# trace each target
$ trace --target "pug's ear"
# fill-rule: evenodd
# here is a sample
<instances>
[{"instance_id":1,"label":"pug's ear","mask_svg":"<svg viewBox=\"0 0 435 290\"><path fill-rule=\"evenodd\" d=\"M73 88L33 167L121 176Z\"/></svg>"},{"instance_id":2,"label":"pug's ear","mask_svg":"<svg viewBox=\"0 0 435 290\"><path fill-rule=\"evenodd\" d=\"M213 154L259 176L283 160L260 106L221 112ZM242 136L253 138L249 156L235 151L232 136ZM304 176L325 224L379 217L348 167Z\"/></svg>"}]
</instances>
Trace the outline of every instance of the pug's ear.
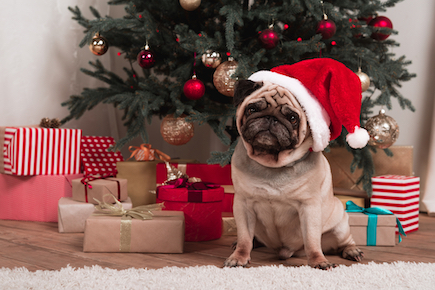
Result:
<instances>
[{"instance_id":1,"label":"pug's ear","mask_svg":"<svg viewBox=\"0 0 435 290\"><path fill-rule=\"evenodd\" d=\"M236 82L234 92L234 96L233 101L235 105L236 106L240 105L246 97L253 93L255 91L263 86L263 82L254 82L250 80L240 80Z\"/></svg>"}]
</instances>

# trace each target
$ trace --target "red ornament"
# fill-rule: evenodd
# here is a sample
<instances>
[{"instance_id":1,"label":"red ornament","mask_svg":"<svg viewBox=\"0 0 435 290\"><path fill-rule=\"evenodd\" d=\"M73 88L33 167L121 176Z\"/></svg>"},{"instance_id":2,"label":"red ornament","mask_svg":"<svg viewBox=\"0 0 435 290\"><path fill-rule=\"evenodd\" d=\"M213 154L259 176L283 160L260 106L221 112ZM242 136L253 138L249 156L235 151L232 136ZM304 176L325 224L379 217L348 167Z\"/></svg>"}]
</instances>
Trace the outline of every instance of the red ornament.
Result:
<instances>
[{"instance_id":1,"label":"red ornament","mask_svg":"<svg viewBox=\"0 0 435 290\"><path fill-rule=\"evenodd\" d=\"M336 27L335 23L331 20L326 18L326 16L325 15L325 19L321 20L318 24L317 28L316 33L321 33L323 39L328 39L335 35L336 31Z\"/></svg>"},{"instance_id":2,"label":"red ornament","mask_svg":"<svg viewBox=\"0 0 435 290\"><path fill-rule=\"evenodd\" d=\"M195 100L199 99L204 95L205 91L205 87L204 83L200 80L196 78L195 74L190 81L189 79L185 84L183 88L183 91L186 97L191 100Z\"/></svg>"},{"instance_id":3,"label":"red ornament","mask_svg":"<svg viewBox=\"0 0 435 290\"><path fill-rule=\"evenodd\" d=\"M279 41L279 37L277 33L272 29L266 29L262 31L259 36L259 40L262 46L267 49L271 49L276 47Z\"/></svg>"},{"instance_id":4,"label":"red ornament","mask_svg":"<svg viewBox=\"0 0 435 290\"><path fill-rule=\"evenodd\" d=\"M137 57L138 64L143 68L151 68L153 67L155 63L155 59L154 54L150 51L148 47L146 45L145 49L140 52Z\"/></svg>"},{"instance_id":5,"label":"red ornament","mask_svg":"<svg viewBox=\"0 0 435 290\"><path fill-rule=\"evenodd\" d=\"M392 29L393 27L393 25L390 19L384 16L378 16L370 21L368 25L373 27L382 28L388 28ZM371 34L371 38L375 39L376 40L384 40L388 38L390 34L391 33L386 34L375 31Z\"/></svg>"}]
</instances>

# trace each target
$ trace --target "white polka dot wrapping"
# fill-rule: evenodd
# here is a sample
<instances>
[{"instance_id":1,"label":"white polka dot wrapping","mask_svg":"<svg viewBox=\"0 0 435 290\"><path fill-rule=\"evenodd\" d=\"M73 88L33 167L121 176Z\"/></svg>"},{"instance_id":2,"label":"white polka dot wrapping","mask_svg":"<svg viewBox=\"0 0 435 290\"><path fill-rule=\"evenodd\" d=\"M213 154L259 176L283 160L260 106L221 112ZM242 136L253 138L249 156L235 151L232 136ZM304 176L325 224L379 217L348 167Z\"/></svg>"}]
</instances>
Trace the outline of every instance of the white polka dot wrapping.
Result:
<instances>
[{"instance_id":1,"label":"white polka dot wrapping","mask_svg":"<svg viewBox=\"0 0 435 290\"><path fill-rule=\"evenodd\" d=\"M113 137L99 136L82 136L81 156L81 160L84 170L84 174L106 174L112 172L116 173L116 162L124 161L123 157L119 151L115 152L109 151L107 149L115 144ZM100 162L101 160L105 161L109 160L113 162Z\"/></svg>"}]
</instances>

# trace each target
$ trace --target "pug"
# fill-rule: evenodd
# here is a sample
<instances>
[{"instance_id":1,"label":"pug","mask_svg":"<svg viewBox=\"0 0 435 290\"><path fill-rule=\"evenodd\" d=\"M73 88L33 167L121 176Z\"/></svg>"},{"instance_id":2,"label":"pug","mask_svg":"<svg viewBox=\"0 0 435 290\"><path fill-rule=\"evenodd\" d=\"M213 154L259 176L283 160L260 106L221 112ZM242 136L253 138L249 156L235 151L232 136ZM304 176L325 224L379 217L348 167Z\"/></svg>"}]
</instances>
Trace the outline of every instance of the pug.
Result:
<instances>
[{"instance_id":1,"label":"pug","mask_svg":"<svg viewBox=\"0 0 435 290\"><path fill-rule=\"evenodd\" d=\"M246 266L251 260L250 254L253 247L254 237L267 247L274 250L280 259L287 259L293 256L306 255L308 266L321 269L329 269L337 266L327 260L324 253L336 253L349 260L361 261L364 255L356 245L351 235L347 215L340 200L333 195L332 178L329 163L322 153L313 149L316 145L306 112L292 92L281 85L266 81L240 80L235 85L234 102L237 107L236 122L240 137L231 160L232 178L235 192L233 209L237 230L237 242L234 251L224 263L226 267ZM323 114L321 107L318 114L314 114L316 118ZM304 102L305 107L312 106Z\"/></svg>"}]
</instances>

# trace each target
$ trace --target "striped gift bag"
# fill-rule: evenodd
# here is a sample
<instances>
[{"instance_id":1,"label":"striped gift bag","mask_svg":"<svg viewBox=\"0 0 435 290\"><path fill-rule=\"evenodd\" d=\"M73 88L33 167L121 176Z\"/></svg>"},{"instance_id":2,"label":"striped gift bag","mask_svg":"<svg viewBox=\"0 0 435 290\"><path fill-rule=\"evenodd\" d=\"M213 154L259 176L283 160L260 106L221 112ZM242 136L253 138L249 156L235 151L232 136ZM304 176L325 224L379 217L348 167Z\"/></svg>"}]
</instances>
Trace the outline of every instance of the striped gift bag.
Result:
<instances>
[{"instance_id":1,"label":"striped gift bag","mask_svg":"<svg viewBox=\"0 0 435 290\"><path fill-rule=\"evenodd\" d=\"M76 129L64 129L50 128L28 127L0 127L0 146L3 150L3 154L0 154L0 173L21 176L46 175L59 175L80 174L80 151L82 130Z\"/></svg>"},{"instance_id":2,"label":"striped gift bag","mask_svg":"<svg viewBox=\"0 0 435 290\"><path fill-rule=\"evenodd\" d=\"M381 207L389 210L394 213L401 223L406 234L407 233L418 230L419 224L419 204L420 182L420 178L412 176L388 175L372 177L373 193L371 199L371 207ZM395 232L398 233L397 227Z\"/></svg>"}]
</instances>

